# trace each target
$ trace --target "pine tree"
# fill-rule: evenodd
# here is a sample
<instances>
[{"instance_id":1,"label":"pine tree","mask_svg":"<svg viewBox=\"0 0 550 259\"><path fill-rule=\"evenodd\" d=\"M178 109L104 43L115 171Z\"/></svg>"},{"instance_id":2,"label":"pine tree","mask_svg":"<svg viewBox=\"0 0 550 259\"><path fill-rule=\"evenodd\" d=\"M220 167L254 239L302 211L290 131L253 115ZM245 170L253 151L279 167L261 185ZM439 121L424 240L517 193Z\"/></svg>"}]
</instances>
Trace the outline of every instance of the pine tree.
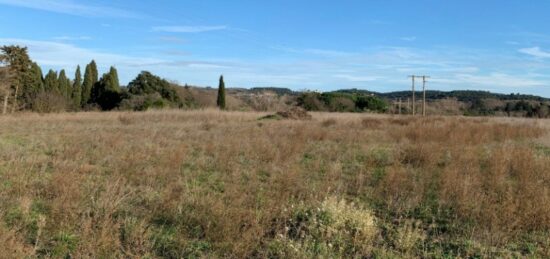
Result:
<instances>
[{"instance_id":1,"label":"pine tree","mask_svg":"<svg viewBox=\"0 0 550 259\"><path fill-rule=\"evenodd\" d=\"M219 84L218 94L217 101L217 105L221 110L225 110L226 109L225 90L225 85L223 75L220 77Z\"/></svg>"},{"instance_id":2,"label":"pine tree","mask_svg":"<svg viewBox=\"0 0 550 259\"><path fill-rule=\"evenodd\" d=\"M81 105L82 95L82 78L80 66L77 66L76 72L75 73L75 77L72 88L71 98L73 102L74 106L74 107L77 111Z\"/></svg>"},{"instance_id":3,"label":"pine tree","mask_svg":"<svg viewBox=\"0 0 550 259\"><path fill-rule=\"evenodd\" d=\"M46 92L56 93L60 93L59 88L59 84L58 77L56 72L52 70L49 70L48 74L45 76L44 83L44 88Z\"/></svg>"},{"instance_id":4,"label":"pine tree","mask_svg":"<svg viewBox=\"0 0 550 259\"><path fill-rule=\"evenodd\" d=\"M94 60L92 60L91 63L86 66L82 88L82 96L81 101L83 106L90 102L92 89L97 82L98 82L98 75L97 66Z\"/></svg>"},{"instance_id":5,"label":"pine tree","mask_svg":"<svg viewBox=\"0 0 550 259\"><path fill-rule=\"evenodd\" d=\"M13 112L27 105L29 100L23 100L21 107L18 102L20 98L24 96L27 91L27 87L32 77L32 73L31 68L32 62L28 56L28 52L26 47L14 46L4 46L0 48L1 53L0 58L9 65L9 69L13 76L11 83L12 83L12 91L13 95L12 112Z\"/></svg>"}]
</instances>

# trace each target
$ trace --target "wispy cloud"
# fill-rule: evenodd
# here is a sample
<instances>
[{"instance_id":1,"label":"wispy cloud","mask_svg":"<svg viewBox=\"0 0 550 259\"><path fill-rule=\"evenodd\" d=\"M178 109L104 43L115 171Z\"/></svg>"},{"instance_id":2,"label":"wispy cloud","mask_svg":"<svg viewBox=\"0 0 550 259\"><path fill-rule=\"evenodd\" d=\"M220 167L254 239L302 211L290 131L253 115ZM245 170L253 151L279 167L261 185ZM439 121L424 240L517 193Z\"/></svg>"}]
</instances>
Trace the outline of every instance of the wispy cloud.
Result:
<instances>
[{"instance_id":1,"label":"wispy cloud","mask_svg":"<svg viewBox=\"0 0 550 259\"><path fill-rule=\"evenodd\" d=\"M226 69L234 64L227 62L222 62L203 60L177 60L171 59L165 56L141 57L129 55L116 54L105 51L83 48L71 43L50 41L42 41L12 38L0 38L0 45L19 45L28 47L31 58L46 69L66 69L68 73L72 73L78 64L83 65L88 64L93 58L98 64L100 70L106 70L112 65L118 67L121 82L127 82L137 75L140 71L145 70L153 71L162 76L174 79L175 75L180 75L183 67L187 68L191 74L202 76L206 78L216 78L219 70Z\"/></svg>"},{"instance_id":2,"label":"wispy cloud","mask_svg":"<svg viewBox=\"0 0 550 259\"><path fill-rule=\"evenodd\" d=\"M219 25L217 26L156 26L152 28L153 31L158 32L164 32L183 33L197 33L215 31L225 30L229 27L224 25Z\"/></svg>"},{"instance_id":3,"label":"wispy cloud","mask_svg":"<svg viewBox=\"0 0 550 259\"><path fill-rule=\"evenodd\" d=\"M527 48L519 49L519 52L525 54L538 58L550 58L550 52L543 51L540 47L534 47L530 48Z\"/></svg>"},{"instance_id":4,"label":"wispy cloud","mask_svg":"<svg viewBox=\"0 0 550 259\"><path fill-rule=\"evenodd\" d=\"M269 48L276 50L285 52L290 53L301 54L305 54L318 56L329 57L340 57L351 56L355 54L355 53L348 52L337 50L320 49L316 48L299 49L280 46L272 46Z\"/></svg>"},{"instance_id":5,"label":"wispy cloud","mask_svg":"<svg viewBox=\"0 0 550 259\"><path fill-rule=\"evenodd\" d=\"M514 88L523 87L521 88L530 87L538 87L547 85L547 82L540 80L534 79L524 75L514 75L503 73L491 73L487 75L460 74L454 76L455 83L465 84L469 85L490 87L502 89L507 88Z\"/></svg>"},{"instance_id":6,"label":"wispy cloud","mask_svg":"<svg viewBox=\"0 0 550 259\"><path fill-rule=\"evenodd\" d=\"M400 40L405 41L411 42L416 40L418 38L414 36L408 36L406 37L401 37Z\"/></svg>"},{"instance_id":7,"label":"wispy cloud","mask_svg":"<svg viewBox=\"0 0 550 259\"><path fill-rule=\"evenodd\" d=\"M360 76L344 74L337 74L333 76L336 78L343 79L352 82L369 82L376 81L381 79L381 77L371 76Z\"/></svg>"},{"instance_id":8,"label":"wispy cloud","mask_svg":"<svg viewBox=\"0 0 550 259\"><path fill-rule=\"evenodd\" d=\"M91 40L92 38L93 37L85 36L59 36L57 37L53 37L54 40L65 41L82 41Z\"/></svg>"},{"instance_id":9,"label":"wispy cloud","mask_svg":"<svg viewBox=\"0 0 550 259\"><path fill-rule=\"evenodd\" d=\"M46 11L71 15L91 17L108 17L131 18L143 18L141 14L123 9L106 6L92 5L88 5L69 0L0 0L0 4Z\"/></svg>"},{"instance_id":10,"label":"wispy cloud","mask_svg":"<svg viewBox=\"0 0 550 259\"><path fill-rule=\"evenodd\" d=\"M93 59L97 60L102 63L119 66L147 64L157 62L163 62L163 60L152 58L141 58L110 53L101 51L82 48L65 42L42 41L22 39L6 38L0 38L0 45L20 45L28 47L31 58L32 58L42 65L58 67L70 67L75 66L78 64L86 63Z\"/></svg>"},{"instance_id":11,"label":"wispy cloud","mask_svg":"<svg viewBox=\"0 0 550 259\"><path fill-rule=\"evenodd\" d=\"M172 37L166 36L164 37L160 37L159 40L164 42L173 43L178 43L180 44L188 42L184 39L176 37Z\"/></svg>"}]
</instances>

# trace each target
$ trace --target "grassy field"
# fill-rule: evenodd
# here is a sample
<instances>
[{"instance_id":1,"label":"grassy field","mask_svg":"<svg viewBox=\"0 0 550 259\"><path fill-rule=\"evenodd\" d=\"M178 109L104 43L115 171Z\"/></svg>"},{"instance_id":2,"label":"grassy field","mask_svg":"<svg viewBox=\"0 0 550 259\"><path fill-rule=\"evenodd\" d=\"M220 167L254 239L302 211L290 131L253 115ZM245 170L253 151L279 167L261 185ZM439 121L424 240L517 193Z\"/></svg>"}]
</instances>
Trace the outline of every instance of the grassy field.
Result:
<instances>
[{"instance_id":1,"label":"grassy field","mask_svg":"<svg viewBox=\"0 0 550 259\"><path fill-rule=\"evenodd\" d=\"M368 257L386 258L511 257L550 257L550 122L541 120L446 117L415 118L352 114L314 114L311 121L259 120L263 113L244 113L207 111L164 111L140 113L89 113L44 115L31 114L0 118L0 257L10 258L37 257L68 258L244 258L303 258L314 257L337 258Z\"/></svg>"}]
</instances>

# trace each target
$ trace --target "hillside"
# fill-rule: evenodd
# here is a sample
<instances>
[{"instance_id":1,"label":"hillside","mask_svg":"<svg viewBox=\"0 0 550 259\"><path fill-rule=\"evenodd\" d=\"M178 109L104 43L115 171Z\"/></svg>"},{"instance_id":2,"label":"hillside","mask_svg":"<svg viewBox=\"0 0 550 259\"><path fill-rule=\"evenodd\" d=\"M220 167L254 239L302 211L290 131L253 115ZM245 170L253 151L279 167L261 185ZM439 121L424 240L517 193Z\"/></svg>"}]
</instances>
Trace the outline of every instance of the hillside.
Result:
<instances>
[{"instance_id":1,"label":"hillside","mask_svg":"<svg viewBox=\"0 0 550 259\"><path fill-rule=\"evenodd\" d=\"M365 112L365 111L395 114L399 113L398 108L398 101L401 97L402 114L412 113L411 102L407 106L407 101L412 99L410 91L402 91L383 93L357 89L346 89L323 93L294 91L286 88L266 87L262 88L228 88L228 106L230 110L255 111L275 111L287 109L293 106L300 106L311 111L346 112ZM445 92L445 91L426 91L427 107L427 113L433 115L457 115L535 117L545 118L550 116L550 99L538 96L519 94L504 94L481 91L462 90ZM178 87L178 91L189 108L214 108L217 93L217 89L192 86ZM422 92L417 92L417 110L421 112L421 104Z\"/></svg>"}]
</instances>

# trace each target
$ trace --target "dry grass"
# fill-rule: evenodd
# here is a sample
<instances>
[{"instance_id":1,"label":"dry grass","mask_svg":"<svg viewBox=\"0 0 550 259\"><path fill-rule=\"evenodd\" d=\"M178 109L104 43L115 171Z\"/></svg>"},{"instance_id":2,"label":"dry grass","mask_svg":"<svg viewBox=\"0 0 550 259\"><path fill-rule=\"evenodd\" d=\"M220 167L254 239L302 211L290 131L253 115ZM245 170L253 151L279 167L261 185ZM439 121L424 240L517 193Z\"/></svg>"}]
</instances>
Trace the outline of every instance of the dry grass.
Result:
<instances>
[{"instance_id":1,"label":"dry grass","mask_svg":"<svg viewBox=\"0 0 550 259\"><path fill-rule=\"evenodd\" d=\"M304 257L496 257L550 257L550 122L535 120L449 117L417 118L374 115L313 113L313 121L257 121L264 113L204 111L167 111L136 113L89 113L42 115L30 114L0 118L0 257L146 258L219 257L299 258Z\"/></svg>"}]
</instances>

